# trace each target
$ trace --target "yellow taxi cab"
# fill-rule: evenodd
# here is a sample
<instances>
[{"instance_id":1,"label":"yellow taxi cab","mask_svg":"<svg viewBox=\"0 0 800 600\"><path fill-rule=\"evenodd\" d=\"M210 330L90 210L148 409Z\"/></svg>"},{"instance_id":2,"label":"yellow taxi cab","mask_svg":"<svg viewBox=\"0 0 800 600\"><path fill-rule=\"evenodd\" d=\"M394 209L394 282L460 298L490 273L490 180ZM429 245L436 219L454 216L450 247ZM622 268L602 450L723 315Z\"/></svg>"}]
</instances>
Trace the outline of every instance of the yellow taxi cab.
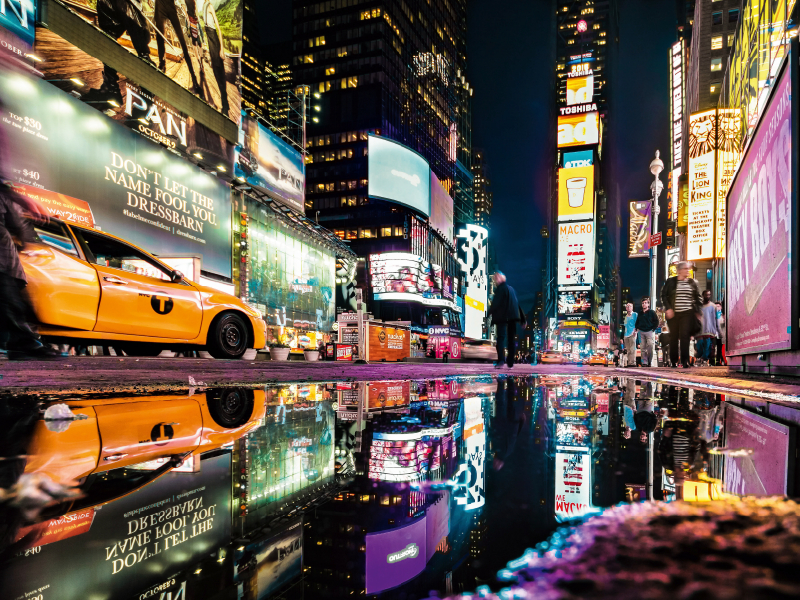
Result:
<instances>
[{"instance_id":1,"label":"yellow taxi cab","mask_svg":"<svg viewBox=\"0 0 800 600\"><path fill-rule=\"evenodd\" d=\"M28 447L25 473L42 475L63 486L76 486L82 495L50 508L46 514L64 513L111 501L134 492L195 457L215 450L242 437L259 426L266 413L265 391L240 388L225 388L187 395L170 395L88 398L64 401L78 420L68 421L37 421ZM113 470L127 471L126 481L112 475Z\"/></svg>"},{"instance_id":2,"label":"yellow taxi cab","mask_svg":"<svg viewBox=\"0 0 800 600\"><path fill-rule=\"evenodd\" d=\"M164 348L185 349L205 349L216 358L241 358L248 348L263 348L266 341L266 324L259 313L234 296L190 281L152 255L118 237L90 228L52 219L48 224L35 224L36 241L22 249L20 256L28 281L28 288L35 314L40 324L39 332L48 342L92 345L102 342L113 342L113 346L132 356L157 356Z\"/></svg>"},{"instance_id":3,"label":"yellow taxi cab","mask_svg":"<svg viewBox=\"0 0 800 600\"><path fill-rule=\"evenodd\" d=\"M586 365L597 365L608 366L606 356L603 354L594 354L588 358L585 362Z\"/></svg>"},{"instance_id":4,"label":"yellow taxi cab","mask_svg":"<svg viewBox=\"0 0 800 600\"><path fill-rule=\"evenodd\" d=\"M541 363L546 364L562 364L565 362L565 358L561 352L553 350L548 350L541 353Z\"/></svg>"}]
</instances>

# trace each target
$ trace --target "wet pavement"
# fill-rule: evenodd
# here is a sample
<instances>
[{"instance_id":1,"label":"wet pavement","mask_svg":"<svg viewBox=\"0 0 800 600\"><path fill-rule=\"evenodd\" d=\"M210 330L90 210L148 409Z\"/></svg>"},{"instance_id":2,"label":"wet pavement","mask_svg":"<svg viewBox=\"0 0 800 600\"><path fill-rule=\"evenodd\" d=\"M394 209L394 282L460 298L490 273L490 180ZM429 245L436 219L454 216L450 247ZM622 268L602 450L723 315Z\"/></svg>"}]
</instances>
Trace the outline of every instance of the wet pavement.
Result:
<instances>
[{"instance_id":1,"label":"wet pavement","mask_svg":"<svg viewBox=\"0 0 800 600\"><path fill-rule=\"evenodd\" d=\"M795 496L798 486L795 439L800 412L786 405L604 372L598 373L439 377L408 379L206 387L162 393L91 393L0 396L1 453L0 458L0 598L16 600L108 599L211 600L376 597L408 600L464 594L501 598L672 597L795 597L800 590L800 509L785 500L731 501L737 496ZM697 503L726 494L727 501ZM715 576L729 583L710 586Z\"/></svg>"}]
</instances>

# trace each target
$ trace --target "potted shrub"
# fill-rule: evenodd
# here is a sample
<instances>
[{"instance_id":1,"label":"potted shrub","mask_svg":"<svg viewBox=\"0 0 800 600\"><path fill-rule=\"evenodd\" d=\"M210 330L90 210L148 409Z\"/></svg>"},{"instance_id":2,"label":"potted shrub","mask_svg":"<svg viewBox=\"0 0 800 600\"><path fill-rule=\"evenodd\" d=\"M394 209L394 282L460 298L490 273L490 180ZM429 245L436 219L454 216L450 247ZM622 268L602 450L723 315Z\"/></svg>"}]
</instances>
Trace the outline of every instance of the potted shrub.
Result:
<instances>
[{"instance_id":1,"label":"potted shrub","mask_svg":"<svg viewBox=\"0 0 800 600\"><path fill-rule=\"evenodd\" d=\"M277 361L287 361L289 356L290 351L290 347L286 344L279 342L273 342L269 344L270 348L270 359Z\"/></svg>"},{"instance_id":2,"label":"potted shrub","mask_svg":"<svg viewBox=\"0 0 800 600\"><path fill-rule=\"evenodd\" d=\"M316 348L311 347L304 349L304 356L306 361L310 362L314 362L319 361L320 351Z\"/></svg>"}]
</instances>

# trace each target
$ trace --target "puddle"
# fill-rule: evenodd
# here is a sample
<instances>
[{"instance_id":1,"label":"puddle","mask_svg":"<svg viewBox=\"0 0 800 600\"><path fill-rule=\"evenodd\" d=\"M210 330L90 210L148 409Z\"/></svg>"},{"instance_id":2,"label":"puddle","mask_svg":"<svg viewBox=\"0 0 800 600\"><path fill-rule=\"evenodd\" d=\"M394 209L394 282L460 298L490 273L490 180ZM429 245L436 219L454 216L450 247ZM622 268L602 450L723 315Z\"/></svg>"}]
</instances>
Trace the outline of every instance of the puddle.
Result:
<instances>
[{"instance_id":1,"label":"puddle","mask_svg":"<svg viewBox=\"0 0 800 600\"><path fill-rule=\"evenodd\" d=\"M790 425L742 406L741 399L624 377L530 377L460 377L442 380L312 384L202 390L170 395L85 396L49 401L45 398L0 399L3 457L0 463L2 542L0 598L30 600L114 599L127 600L244 600L375 596L410 599L470 592L483 585L495 591L505 586L496 576L511 561L545 541L560 525L623 502L701 498L725 489L735 494L793 494L794 430Z\"/></svg>"}]
</instances>

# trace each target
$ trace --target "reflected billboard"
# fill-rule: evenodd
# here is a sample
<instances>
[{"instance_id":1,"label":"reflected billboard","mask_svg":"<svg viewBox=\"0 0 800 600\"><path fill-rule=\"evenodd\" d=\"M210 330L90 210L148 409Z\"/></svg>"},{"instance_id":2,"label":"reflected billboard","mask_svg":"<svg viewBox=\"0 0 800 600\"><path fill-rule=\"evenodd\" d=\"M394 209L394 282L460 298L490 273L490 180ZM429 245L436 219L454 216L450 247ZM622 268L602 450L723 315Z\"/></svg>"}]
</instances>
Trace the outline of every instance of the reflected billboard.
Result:
<instances>
[{"instance_id":1,"label":"reflected billboard","mask_svg":"<svg viewBox=\"0 0 800 600\"><path fill-rule=\"evenodd\" d=\"M149 66L154 66L176 83L234 122L239 123L241 102L240 83L240 61L242 45L243 0L195 0L186 2L179 10L177 3L152 0L134 3L127 3L90 0L74 0L68 4L73 7L73 13L98 29Z\"/></svg>"},{"instance_id":2,"label":"reflected billboard","mask_svg":"<svg viewBox=\"0 0 800 600\"><path fill-rule=\"evenodd\" d=\"M466 290L464 304L464 315L465 337L475 339L482 339L484 320L488 306L488 268L487 264L488 252L488 231L484 228L477 225L468 224L458 231L456 242L456 257L461 268Z\"/></svg>"},{"instance_id":3,"label":"reflected billboard","mask_svg":"<svg viewBox=\"0 0 800 600\"><path fill-rule=\"evenodd\" d=\"M302 574L303 536L302 517L292 522L279 533L259 542L249 544L236 550L235 561L234 583L238 587L238 600L264 600Z\"/></svg>"},{"instance_id":4,"label":"reflected billboard","mask_svg":"<svg viewBox=\"0 0 800 600\"><path fill-rule=\"evenodd\" d=\"M305 167L302 155L299 151L273 133L258 121L243 115L241 127L239 131L239 146L236 152L234 164L234 176L241 182L245 181L252 186L262 190L275 199L296 211L305 214Z\"/></svg>"},{"instance_id":5,"label":"reflected billboard","mask_svg":"<svg viewBox=\"0 0 800 600\"><path fill-rule=\"evenodd\" d=\"M229 544L231 537L231 453L226 453L201 460L198 473L169 472L150 483L119 499L100 504L89 528L78 535L40 546L34 552L21 552L8 557L3 570L2 598L36 597L30 592L47 590L43 597L61 600L86 600L88 589L102 590L102 596L108 598L138 598L153 586L175 579L178 588L188 579L185 571ZM120 474L121 468L110 476L125 490L125 479L140 477L139 472Z\"/></svg>"},{"instance_id":6,"label":"reflected billboard","mask_svg":"<svg viewBox=\"0 0 800 600\"><path fill-rule=\"evenodd\" d=\"M559 224L558 254L558 267L557 286L591 286L594 281L595 253L594 242L594 224L591 220L587 222L571 222Z\"/></svg>"},{"instance_id":7,"label":"reflected billboard","mask_svg":"<svg viewBox=\"0 0 800 600\"><path fill-rule=\"evenodd\" d=\"M651 225L651 201L631 201L629 204L629 247L628 254L629 258L640 257L649 257L650 242L649 244Z\"/></svg>"},{"instance_id":8,"label":"reflected billboard","mask_svg":"<svg viewBox=\"0 0 800 600\"><path fill-rule=\"evenodd\" d=\"M0 121L7 143L15 150L7 154L6 172L14 182L68 196L88 203L97 226L158 255L202 255L202 269L226 277L231 277L231 199L228 185L126 127L115 122L88 105L46 82L23 74L0 71L0 88L9 92L3 95L5 114L16 116ZM28 123L27 127L18 127L16 117Z\"/></svg>"},{"instance_id":9,"label":"reflected billboard","mask_svg":"<svg viewBox=\"0 0 800 600\"><path fill-rule=\"evenodd\" d=\"M796 200L791 182L795 180L793 151L791 79L787 68L773 88L772 95L741 163L728 195L727 301L727 354L735 355L792 348L792 305L795 300L789 256L794 254L793 212Z\"/></svg>"},{"instance_id":10,"label":"reflected billboard","mask_svg":"<svg viewBox=\"0 0 800 600\"><path fill-rule=\"evenodd\" d=\"M431 190L431 201L430 226L435 230L439 231L446 240L451 244L453 243L454 211L454 203L452 198L442 185L437 176L431 171L431 180L430 184Z\"/></svg>"},{"instance_id":11,"label":"reflected billboard","mask_svg":"<svg viewBox=\"0 0 800 600\"><path fill-rule=\"evenodd\" d=\"M410 207L426 216L430 216L431 187L430 169L427 161L420 154L397 142L373 135L369 135L368 144L368 193L370 197L398 203Z\"/></svg>"},{"instance_id":12,"label":"reflected billboard","mask_svg":"<svg viewBox=\"0 0 800 600\"><path fill-rule=\"evenodd\" d=\"M594 166L566 168L559 169L558 180L558 221L591 220L594 216L594 201L595 197L594 178Z\"/></svg>"},{"instance_id":13,"label":"reflected billboard","mask_svg":"<svg viewBox=\"0 0 800 600\"><path fill-rule=\"evenodd\" d=\"M772 496L778 495L784 496L790 493L789 488L790 459L794 457L792 428L726 402L724 406L725 412L725 445L729 448L744 448L753 451L748 454L740 453L725 456L724 473L724 491L737 495Z\"/></svg>"},{"instance_id":14,"label":"reflected billboard","mask_svg":"<svg viewBox=\"0 0 800 600\"><path fill-rule=\"evenodd\" d=\"M581 517L596 511L592 506L592 458L589 452L570 453L558 451L555 456L556 469L555 478L555 516L558 523Z\"/></svg>"},{"instance_id":15,"label":"reflected billboard","mask_svg":"<svg viewBox=\"0 0 800 600\"><path fill-rule=\"evenodd\" d=\"M427 536L426 523L427 519L423 517L406 526L376 533L367 533L366 538L366 594L375 594L402 584L417 576L425 569L427 552Z\"/></svg>"},{"instance_id":16,"label":"reflected billboard","mask_svg":"<svg viewBox=\"0 0 800 600\"><path fill-rule=\"evenodd\" d=\"M587 145L598 144L600 131L599 114L596 110L582 114L558 116L557 129L557 148L563 148Z\"/></svg>"}]
</instances>

